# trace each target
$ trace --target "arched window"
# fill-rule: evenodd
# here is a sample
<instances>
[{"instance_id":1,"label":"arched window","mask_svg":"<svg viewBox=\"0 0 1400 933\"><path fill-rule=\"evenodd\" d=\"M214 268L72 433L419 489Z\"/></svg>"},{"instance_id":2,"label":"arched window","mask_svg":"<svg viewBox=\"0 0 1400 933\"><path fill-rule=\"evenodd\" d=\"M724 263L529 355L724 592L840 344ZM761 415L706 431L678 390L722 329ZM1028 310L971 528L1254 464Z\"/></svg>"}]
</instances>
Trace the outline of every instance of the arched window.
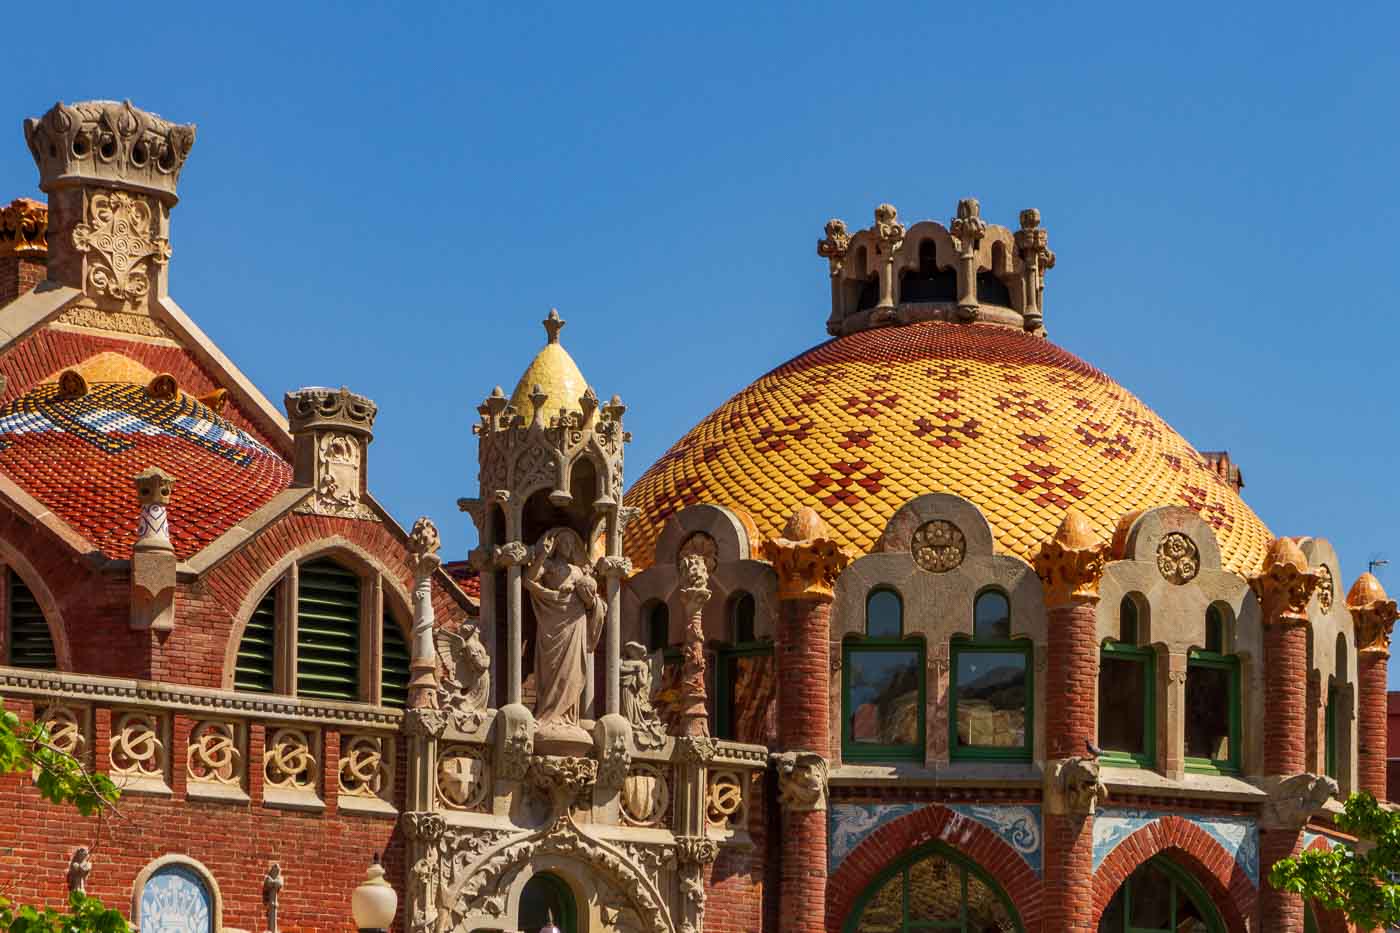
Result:
<instances>
[{"instance_id":1,"label":"arched window","mask_svg":"<svg viewBox=\"0 0 1400 933\"><path fill-rule=\"evenodd\" d=\"M1187 769L1200 772L1237 772L1240 767L1241 728L1239 663L1237 658L1228 652L1232 640L1229 609L1219 604L1213 604L1206 609L1204 648L1191 650L1188 655L1187 676L1185 692L1185 752Z\"/></svg>"},{"instance_id":2,"label":"arched window","mask_svg":"<svg viewBox=\"0 0 1400 933\"><path fill-rule=\"evenodd\" d=\"M924 760L925 712L924 644L921 639L904 636L901 597L895 590L883 587L872 590L866 600L866 623L864 637L847 638L843 644L843 757L848 760Z\"/></svg>"},{"instance_id":3,"label":"arched window","mask_svg":"<svg viewBox=\"0 0 1400 933\"><path fill-rule=\"evenodd\" d=\"M150 864L136 877L132 924L142 933L213 933L220 928L221 912L217 891L203 866L182 856L168 854Z\"/></svg>"},{"instance_id":4,"label":"arched window","mask_svg":"<svg viewBox=\"0 0 1400 933\"><path fill-rule=\"evenodd\" d=\"M903 272L900 282L900 302L955 302L957 298L957 271L951 267L940 269L936 261L936 245L933 239L925 239L918 244L918 268Z\"/></svg>"},{"instance_id":5,"label":"arched window","mask_svg":"<svg viewBox=\"0 0 1400 933\"><path fill-rule=\"evenodd\" d=\"M409 674L410 648L405 627L394 617L379 595L380 582L377 576L365 577L330 557L319 557L294 566L266 592L254 608L242 634L234 660L233 683L235 690L259 693L280 693L315 699L376 703L401 708L406 704ZM371 653L370 645L380 648L377 660Z\"/></svg>"},{"instance_id":6,"label":"arched window","mask_svg":"<svg viewBox=\"0 0 1400 933\"><path fill-rule=\"evenodd\" d=\"M565 933L576 933L578 928L577 908L572 892L566 883L553 874L539 873L530 878L522 891L519 909L518 929L527 933L533 933L551 923Z\"/></svg>"},{"instance_id":7,"label":"arched window","mask_svg":"<svg viewBox=\"0 0 1400 933\"><path fill-rule=\"evenodd\" d=\"M756 601L752 594L739 590L727 602L730 642L718 650L716 659L714 716L716 736L722 739L767 744L769 711L776 694L776 680L773 667L773 648L771 640L759 640L756 635Z\"/></svg>"},{"instance_id":8,"label":"arched window","mask_svg":"<svg viewBox=\"0 0 1400 933\"><path fill-rule=\"evenodd\" d=\"M56 653L48 623L34 594L13 569L9 569L6 576L7 600L6 610L7 636L0 647L7 648L7 656L0 656L3 661L11 666L30 669L53 670L57 668Z\"/></svg>"},{"instance_id":9,"label":"arched window","mask_svg":"<svg viewBox=\"0 0 1400 933\"><path fill-rule=\"evenodd\" d=\"M669 608L665 601L658 600L649 604L644 613L647 629L647 646L650 652L666 649L669 645Z\"/></svg>"},{"instance_id":10,"label":"arched window","mask_svg":"<svg viewBox=\"0 0 1400 933\"><path fill-rule=\"evenodd\" d=\"M956 758L992 758L1025 760L1031 758L1033 739L1031 643L1026 639L1012 639L1009 599L1001 590L990 589L981 593L974 602L974 637L954 636L950 649L950 756Z\"/></svg>"},{"instance_id":11,"label":"arched window","mask_svg":"<svg viewBox=\"0 0 1400 933\"><path fill-rule=\"evenodd\" d=\"M977 297L979 304L1007 307L1011 307L1011 298L1009 288L999 277L989 270L978 271L976 285Z\"/></svg>"},{"instance_id":12,"label":"arched window","mask_svg":"<svg viewBox=\"0 0 1400 933\"><path fill-rule=\"evenodd\" d=\"M859 897L843 927L844 933L878 930L884 933L911 933L928 930L947 931L951 933L1020 932L1023 928L1010 900L996 883L979 868L949 847L935 843L920 848L888 870Z\"/></svg>"},{"instance_id":13,"label":"arched window","mask_svg":"<svg viewBox=\"0 0 1400 933\"><path fill-rule=\"evenodd\" d=\"M1207 894L1190 874L1162 855L1146 861L1134 871L1117 891L1102 914L1098 929L1099 933L1224 933L1225 928L1217 911Z\"/></svg>"},{"instance_id":14,"label":"arched window","mask_svg":"<svg viewBox=\"0 0 1400 933\"><path fill-rule=\"evenodd\" d=\"M1342 779L1341 759L1342 749L1348 745L1342 732L1343 703L1346 696L1345 685L1348 681L1347 646L1345 635L1338 633L1335 645L1335 675L1330 679L1326 697L1324 731L1325 740L1324 751L1324 773L1335 779ZM1347 789L1345 783L1342 787L1343 794Z\"/></svg>"},{"instance_id":15,"label":"arched window","mask_svg":"<svg viewBox=\"0 0 1400 933\"><path fill-rule=\"evenodd\" d=\"M1102 646L1098 679L1098 744L1104 751L1103 759L1110 763L1151 767L1155 761L1155 655L1151 648L1139 645L1146 605L1137 594L1128 594L1120 601L1118 625L1119 639L1107 639Z\"/></svg>"}]
</instances>

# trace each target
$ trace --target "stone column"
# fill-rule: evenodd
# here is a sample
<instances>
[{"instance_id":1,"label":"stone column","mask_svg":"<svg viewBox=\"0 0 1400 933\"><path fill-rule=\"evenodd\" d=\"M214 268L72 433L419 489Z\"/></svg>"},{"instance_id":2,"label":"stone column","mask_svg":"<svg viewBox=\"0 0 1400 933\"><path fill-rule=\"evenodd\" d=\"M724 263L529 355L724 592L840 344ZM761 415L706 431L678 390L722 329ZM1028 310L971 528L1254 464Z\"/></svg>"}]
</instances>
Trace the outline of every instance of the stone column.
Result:
<instances>
[{"instance_id":1,"label":"stone column","mask_svg":"<svg viewBox=\"0 0 1400 933\"><path fill-rule=\"evenodd\" d=\"M439 534L433 522L426 517L420 517L413 526L409 541L408 564L414 578L412 639L410 667L409 708L437 708L437 662L433 636L434 622L431 579L434 572L441 566Z\"/></svg>"},{"instance_id":2,"label":"stone column","mask_svg":"<svg viewBox=\"0 0 1400 933\"><path fill-rule=\"evenodd\" d=\"M598 563L598 575L604 579L607 589L605 714L611 715L620 713L621 617L621 595L624 582L633 569L630 560L624 557L602 557Z\"/></svg>"},{"instance_id":3,"label":"stone column","mask_svg":"<svg viewBox=\"0 0 1400 933\"><path fill-rule=\"evenodd\" d=\"M1358 789L1369 792L1383 803L1387 796L1386 764L1387 754L1387 682L1390 637L1397 615L1397 602L1389 599L1377 578L1368 572L1359 577L1348 594L1347 606L1353 616L1358 656L1357 722L1358 728Z\"/></svg>"},{"instance_id":4,"label":"stone column","mask_svg":"<svg viewBox=\"0 0 1400 933\"><path fill-rule=\"evenodd\" d=\"M977 254L980 243L985 234L986 224L980 217L980 204L975 198L959 200L956 215L949 228L958 256L958 298L957 302L959 317L965 321L975 321L979 313L979 304L977 296Z\"/></svg>"},{"instance_id":5,"label":"stone column","mask_svg":"<svg viewBox=\"0 0 1400 933\"><path fill-rule=\"evenodd\" d=\"M894 294L893 269L895 254L902 245L906 228L898 221L896 208L889 204L880 204L875 211L875 223L873 229L877 242L879 286L880 297L872 319L888 320L893 318L896 302Z\"/></svg>"},{"instance_id":6,"label":"stone column","mask_svg":"<svg viewBox=\"0 0 1400 933\"><path fill-rule=\"evenodd\" d=\"M679 708L676 715L680 735L709 736L706 686L706 663L704 652L703 610L712 595L708 585L708 569L705 556L691 554L682 559L681 570L683 583L680 593L687 615L684 637L683 658L680 687Z\"/></svg>"},{"instance_id":7,"label":"stone column","mask_svg":"<svg viewBox=\"0 0 1400 933\"><path fill-rule=\"evenodd\" d=\"M842 323L847 313L842 275L846 256L850 245L850 238L846 226L842 220L834 218L827 222L824 229L825 238L817 242L817 254L828 260L831 292L831 311L827 324L828 332L835 336L842 332Z\"/></svg>"},{"instance_id":8,"label":"stone column","mask_svg":"<svg viewBox=\"0 0 1400 933\"><path fill-rule=\"evenodd\" d=\"M175 618L174 599L176 586L177 562L169 531L168 508L175 478L153 465L137 475L134 480L141 507L136 541L133 546L130 583L131 597L129 623L131 628L168 632L173 630Z\"/></svg>"},{"instance_id":9,"label":"stone column","mask_svg":"<svg viewBox=\"0 0 1400 933\"><path fill-rule=\"evenodd\" d=\"M1184 727L1185 693L1188 665L1188 655L1183 652L1168 652L1166 656L1165 702L1159 704L1159 709L1165 710L1165 716L1157 716L1158 746L1164 749L1163 764L1163 775L1172 780L1182 780L1185 775Z\"/></svg>"},{"instance_id":10,"label":"stone column","mask_svg":"<svg viewBox=\"0 0 1400 933\"><path fill-rule=\"evenodd\" d=\"M522 700L523 589L521 575L521 566L529 560L529 550L523 543L516 541L497 547L495 555L496 564L507 568L507 627L506 704L519 704Z\"/></svg>"},{"instance_id":11,"label":"stone column","mask_svg":"<svg viewBox=\"0 0 1400 933\"><path fill-rule=\"evenodd\" d=\"M763 542L764 557L773 564L779 579L780 617L776 648L778 681L777 708L780 752L774 759L779 775L782 826L780 896L782 933L821 933L824 929L827 872L826 805L827 758L829 753L830 611L833 584L851 557L837 545L830 530L813 509L804 507L792 515L782 537Z\"/></svg>"},{"instance_id":12,"label":"stone column","mask_svg":"<svg viewBox=\"0 0 1400 933\"><path fill-rule=\"evenodd\" d=\"M1266 783L1279 803L1267 805L1260 823L1261 878L1267 879L1273 863L1298 851L1301 830L1311 813L1302 808L1283 805L1285 796L1297 800L1296 794L1282 790L1303 781L1313 785L1320 780L1306 772L1306 722L1308 603L1319 579L1295 541L1280 537L1271 544L1261 572L1248 580L1260 606L1263 629L1265 686L1263 717L1263 769ZM1304 925L1302 897L1282 891L1263 881L1260 892L1261 929L1283 933L1302 933Z\"/></svg>"},{"instance_id":13,"label":"stone column","mask_svg":"<svg viewBox=\"0 0 1400 933\"><path fill-rule=\"evenodd\" d=\"M1047 619L1048 658L1046 677L1045 863L1045 932L1092 930L1093 912L1093 812L1104 793L1097 760L1090 750L1097 731L1097 700L1098 648L1096 633L1096 616L1101 578L1109 546L1098 538L1084 516L1071 507L1053 538L1043 544L1033 563L1043 585Z\"/></svg>"}]
</instances>

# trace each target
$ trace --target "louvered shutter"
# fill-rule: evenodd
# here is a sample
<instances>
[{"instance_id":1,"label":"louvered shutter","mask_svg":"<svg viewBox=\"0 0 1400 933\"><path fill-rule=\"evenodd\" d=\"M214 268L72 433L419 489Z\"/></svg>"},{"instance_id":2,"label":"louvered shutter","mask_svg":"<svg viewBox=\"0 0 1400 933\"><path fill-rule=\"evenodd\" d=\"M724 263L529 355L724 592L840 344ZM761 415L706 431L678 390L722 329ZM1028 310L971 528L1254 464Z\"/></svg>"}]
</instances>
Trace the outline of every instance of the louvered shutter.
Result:
<instances>
[{"instance_id":1,"label":"louvered shutter","mask_svg":"<svg viewBox=\"0 0 1400 933\"><path fill-rule=\"evenodd\" d=\"M276 608L283 584L278 584L267 593L256 607L243 633L236 659L234 685L236 690L261 693L273 693L275 688L276 642Z\"/></svg>"},{"instance_id":2,"label":"louvered shutter","mask_svg":"<svg viewBox=\"0 0 1400 933\"><path fill-rule=\"evenodd\" d=\"M385 706L402 708L406 705L410 667L410 651L400 626L387 611L383 614L382 627L381 703Z\"/></svg>"},{"instance_id":3,"label":"louvered shutter","mask_svg":"<svg viewBox=\"0 0 1400 933\"><path fill-rule=\"evenodd\" d=\"M320 560L300 565L299 574L297 633L297 695L303 697L357 702L360 697L359 684L360 580L354 573L329 560Z\"/></svg>"},{"instance_id":4,"label":"louvered shutter","mask_svg":"<svg viewBox=\"0 0 1400 933\"><path fill-rule=\"evenodd\" d=\"M47 622L37 601L28 587L12 569L8 573L9 603L8 607L10 656L9 662L12 666L24 668L50 670L56 669L56 654Z\"/></svg>"}]
</instances>

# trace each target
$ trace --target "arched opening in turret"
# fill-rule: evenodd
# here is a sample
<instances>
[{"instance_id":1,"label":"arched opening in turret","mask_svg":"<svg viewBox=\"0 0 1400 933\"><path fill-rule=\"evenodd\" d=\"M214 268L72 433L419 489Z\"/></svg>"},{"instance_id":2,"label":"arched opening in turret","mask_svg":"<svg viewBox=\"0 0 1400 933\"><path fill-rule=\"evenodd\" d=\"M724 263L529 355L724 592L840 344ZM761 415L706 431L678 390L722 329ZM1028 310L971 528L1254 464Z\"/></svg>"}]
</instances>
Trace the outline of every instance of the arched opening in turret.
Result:
<instances>
[{"instance_id":1,"label":"arched opening in turret","mask_svg":"<svg viewBox=\"0 0 1400 933\"><path fill-rule=\"evenodd\" d=\"M992 270L980 270L977 275L977 298L979 304L1011 308L1012 304L1010 290L994 270L1006 267L1005 247L999 242L992 245Z\"/></svg>"},{"instance_id":2,"label":"arched opening in turret","mask_svg":"<svg viewBox=\"0 0 1400 933\"><path fill-rule=\"evenodd\" d=\"M574 504L584 506L590 511L599 495L599 479L596 467L591 458L584 456L575 463L572 470L569 489ZM585 529L579 529L582 534Z\"/></svg>"},{"instance_id":3,"label":"arched opening in turret","mask_svg":"<svg viewBox=\"0 0 1400 933\"><path fill-rule=\"evenodd\" d=\"M858 312L875 308L879 300L878 274L868 272L868 251L864 244L855 249L849 261L853 275L847 282L848 295L847 300L847 308L853 304Z\"/></svg>"},{"instance_id":4,"label":"arched opening in turret","mask_svg":"<svg viewBox=\"0 0 1400 933\"><path fill-rule=\"evenodd\" d=\"M918 268L905 271L900 280L900 302L955 302L957 298L957 274L953 267L939 268L936 258L936 241L924 238L918 245Z\"/></svg>"}]
</instances>

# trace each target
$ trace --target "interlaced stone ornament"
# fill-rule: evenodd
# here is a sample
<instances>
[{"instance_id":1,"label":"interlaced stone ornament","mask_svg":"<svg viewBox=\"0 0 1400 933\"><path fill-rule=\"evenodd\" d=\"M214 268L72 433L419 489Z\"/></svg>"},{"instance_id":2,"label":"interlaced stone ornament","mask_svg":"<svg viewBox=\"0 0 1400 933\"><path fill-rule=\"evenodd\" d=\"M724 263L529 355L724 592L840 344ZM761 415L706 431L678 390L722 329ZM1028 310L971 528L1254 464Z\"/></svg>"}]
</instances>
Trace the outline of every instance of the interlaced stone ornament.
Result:
<instances>
[{"instance_id":1,"label":"interlaced stone ornament","mask_svg":"<svg viewBox=\"0 0 1400 933\"><path fill-rule=\"evenodd\" d=\"M1157 552L1157 560L1159 571L1165 580L1176 585L1182 585L1194 579L1199 571L1200 561L1198 548L1191 538L1180 532L1170 532L1164 536L1159 544Z\"/></svg>"},{"instance_id":2,"label":"interlaced stone ornament","mask_svg":"<svg viewBox=\"0 0 1400 933\"><path fill-rule=\"evenodd\" d=\"M912 539L911 548L914 559L922 569L935 573L943 573L954 569L961 565L966 555L966 539L961 530L953 523L942 519L936 519L925 523L916 530Z\"/></svg>"},{"instance_id":3,"label":"interlaced stone ornament","mask_svg":"<svg viewBox=\"0 0 1400 933\"><path fill-rule=\"evenodd\" d=\"M80 252L88 255L88 282L96 294L122 301L140 299L148 294L150 287L148 264L162 265L168 261L171 252L168 240L159 235L156 211L150 199L125 192L93 193L87 201L85 222L77 225L72 232L73 246Z\"/></svg>"}]
</instances>

